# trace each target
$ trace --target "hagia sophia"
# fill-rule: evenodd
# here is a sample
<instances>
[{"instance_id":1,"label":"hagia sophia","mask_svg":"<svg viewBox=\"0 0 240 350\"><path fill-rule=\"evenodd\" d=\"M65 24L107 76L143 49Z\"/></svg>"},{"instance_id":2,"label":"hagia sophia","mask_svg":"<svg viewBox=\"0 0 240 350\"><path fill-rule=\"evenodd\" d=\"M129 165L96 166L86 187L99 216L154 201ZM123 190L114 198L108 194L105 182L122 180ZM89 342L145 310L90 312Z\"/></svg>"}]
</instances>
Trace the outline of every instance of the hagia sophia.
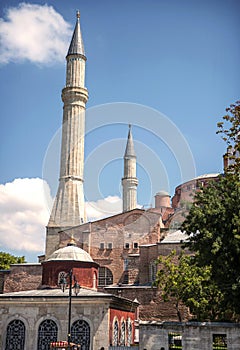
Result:
<instances>
[{"instance_id":1,"label":"hagia sophia","mask_svg":"<svg viewBox=\"0 0 240 350\"><path fill-rule=\"evenodd\" d=\"M162 301L160 290L153 286L157 271L156 259L161 255L166 256L174 249L180 253L182 243L187 237L179 228L183 220L188 206L192 203L194 192L212 180L217 180L218 174L207 174L197 177L177 186L173 198L164 189L155 194L155 206L145 210L137 207L137 156L135 152L132 128L129 126L125 152L123 156L124 170L122 181L122 212L118 214L91 222L86 217L84 201L84 150L85 112L88 99L88 91L85 85L85 74L86 58L80 26L80 15L77 11L77 20L66 58L66 84L62 91L63 112L61 156L59 186L46 230L46 243L45 254L39 257L39 263L14 264L8 271L0 271L0 345L0 349L39 350L48 350L50 343L66 338L67 331L68 290L63 291L59 288L62 278L70 272L79 285L78 295L72 295L71 324L71 340L76 344L81 344L81 349L124 349L134 345L140 349L145 349L149 341L142 336L139 327L139 320L156 325L159 322L178 322L174 303ZM161 341L147 349L170 349L169 339L161 329ZM171 339L177 342L180 331L174 333L172 324L166 323L167 334L174 334ZM181 306L182 320L187 321L189 316L186 308ZM147 331L154 335L155 330ZM197 348L187 347L192 350Z\"/></svg>"}]
</instances>

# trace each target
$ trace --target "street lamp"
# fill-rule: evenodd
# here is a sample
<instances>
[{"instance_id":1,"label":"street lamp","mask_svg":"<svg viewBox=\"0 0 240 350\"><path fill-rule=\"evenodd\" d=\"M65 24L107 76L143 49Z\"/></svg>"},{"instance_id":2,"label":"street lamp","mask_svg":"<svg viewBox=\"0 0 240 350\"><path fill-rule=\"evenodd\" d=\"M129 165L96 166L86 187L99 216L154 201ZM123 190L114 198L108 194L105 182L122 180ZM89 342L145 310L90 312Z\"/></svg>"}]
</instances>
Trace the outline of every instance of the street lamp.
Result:
<instances>
[{"instance_id":1,"label":"street lamp","mask_svg":"<svg viewBox=\"0 0 240 350\"><path fill-rule=\"evenodd\" d=\"M67 287L69 286L69 301L68 320L68 337L67 342L68 340L68 346L70 346L71 340L71 315L72 295L72 289L74 289L74 292L76 296L79 294L81 288L77 281L75 275L74 277L73 272L71 269L70 272L65 274L61 279L60 278L59 284L63 292L64 292ZM74 280L74 285L73 283Z\"/></svg>"}]
</instances>

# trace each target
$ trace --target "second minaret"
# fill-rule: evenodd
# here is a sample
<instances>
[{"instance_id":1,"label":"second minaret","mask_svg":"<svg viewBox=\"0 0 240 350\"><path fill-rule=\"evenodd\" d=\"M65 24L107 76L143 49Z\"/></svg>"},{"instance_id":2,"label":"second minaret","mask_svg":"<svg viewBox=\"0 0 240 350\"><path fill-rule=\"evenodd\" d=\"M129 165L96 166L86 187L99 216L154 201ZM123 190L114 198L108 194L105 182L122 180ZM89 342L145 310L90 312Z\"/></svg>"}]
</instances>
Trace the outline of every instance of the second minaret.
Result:
<instances>
[{"instance_id":1,"label":"second minaret","mask_svg":"<svg viewBox=\"0 0 240 350\"><path fill-rule=\"evenodd\" d=\"M134 145L132 135L131 129L131 125L129 125L128 139L124 156L124 176L122 179L122 188L123 212L125 212L136 208L137 206L137 190L138 180L136 176L136 157L134 149Z\"/></svg>"}]
</instances>

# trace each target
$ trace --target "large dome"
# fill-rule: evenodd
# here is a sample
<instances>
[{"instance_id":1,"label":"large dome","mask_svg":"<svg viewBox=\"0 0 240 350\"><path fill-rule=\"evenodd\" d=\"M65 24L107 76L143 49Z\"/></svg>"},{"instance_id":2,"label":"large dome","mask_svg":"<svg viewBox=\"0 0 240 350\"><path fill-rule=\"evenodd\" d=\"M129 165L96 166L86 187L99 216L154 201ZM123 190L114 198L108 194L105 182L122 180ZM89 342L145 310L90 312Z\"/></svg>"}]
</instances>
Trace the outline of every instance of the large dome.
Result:
<instances>
[{"instance_id":1,"label":"large dome","mask_svg":"<svg viewBox=\"0 0 240 350\"><path fill-rule=\"evenodd\" d=\"M48 261L60 261L64 260L71 261L93 262L93 261L91 257L87 252L80 248L75 246L76 245L69 245L67 246L59 249L54 252L47 260Z\"/></svg>"}]
</instances>

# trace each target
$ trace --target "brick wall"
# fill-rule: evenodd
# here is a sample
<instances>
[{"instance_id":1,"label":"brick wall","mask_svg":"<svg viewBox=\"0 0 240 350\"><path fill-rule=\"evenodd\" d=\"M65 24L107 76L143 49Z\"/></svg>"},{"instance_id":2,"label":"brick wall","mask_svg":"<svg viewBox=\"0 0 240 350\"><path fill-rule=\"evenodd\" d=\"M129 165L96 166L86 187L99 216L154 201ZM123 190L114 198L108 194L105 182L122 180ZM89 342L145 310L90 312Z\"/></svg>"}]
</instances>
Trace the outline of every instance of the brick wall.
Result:
<instances>
[{"instance_id":1,"label":"brick wall","mask_svg":"<svg viewBox=\"0 0 240 350\"><path fill-rule=\"evenodd\" d=\"M125 286L123 287L106 287L104 290L111 293L128 299L134 301L135 299L140 303L139 310L139 316L141 320L178 321L177 313L174 302L164 302L161 296L161 291L154 287L148 286L128 286L130 287ZM189 317L188 309L183 305L181 304L179 308L183 320L187 320Z\"/></svg>"},{"instance_id":2,"label":"brick wall","mask_svg":"<svg viewBox=\"0 0 240 350\"><path fill-rule=\"evenodd\" d=\"M5 292L3 293L11 292L15 292L25 290L32 290L37 289L40 287L42 278L42 268L41 264L16 264L12 265L11 265L9 274L5 276L4 287L3 291Z\"/></svg>"}]
</instances>

